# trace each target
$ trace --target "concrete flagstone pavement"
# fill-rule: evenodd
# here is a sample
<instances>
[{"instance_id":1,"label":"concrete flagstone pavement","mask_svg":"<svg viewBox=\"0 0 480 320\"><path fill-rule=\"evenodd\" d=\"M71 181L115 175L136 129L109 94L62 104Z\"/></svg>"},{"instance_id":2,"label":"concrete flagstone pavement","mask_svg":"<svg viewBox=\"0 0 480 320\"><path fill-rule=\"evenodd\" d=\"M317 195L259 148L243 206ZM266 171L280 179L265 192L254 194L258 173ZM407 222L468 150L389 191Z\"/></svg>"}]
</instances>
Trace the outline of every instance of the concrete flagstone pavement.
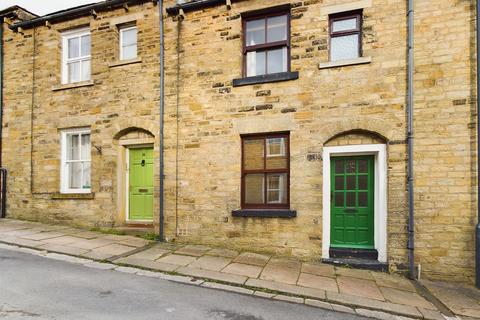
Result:
<instances>
[{"instance_id":1,"label":"concrete flagstone pavement","mask_svg":"<svg viewBox=\"0 0 480 320\"><path fill-rule=\"evenodd\" d=\"M480 319L480 292L476 289L454 284L443 284L426 281L422 282L428 290L421 290L411 281L400 276L377 272L337 267L316 262L303 262L298 260L250 252L242 252L221 248L213 248L202 245L184 245L173 243L158 243L131 236L113 235L62 226L56 226L10 219L0 219L0 242L46 251L113 263L120 266L118 271L133 272L138 268L167 273L174 277L178 275L186 276L190 279L202 279L203 286L305 304L337 311L355 313L360 315L383 319L400 319L404 317L422 319L443 320L453 315L452 311L466 319Z\"/></svg>"}]
</instances>

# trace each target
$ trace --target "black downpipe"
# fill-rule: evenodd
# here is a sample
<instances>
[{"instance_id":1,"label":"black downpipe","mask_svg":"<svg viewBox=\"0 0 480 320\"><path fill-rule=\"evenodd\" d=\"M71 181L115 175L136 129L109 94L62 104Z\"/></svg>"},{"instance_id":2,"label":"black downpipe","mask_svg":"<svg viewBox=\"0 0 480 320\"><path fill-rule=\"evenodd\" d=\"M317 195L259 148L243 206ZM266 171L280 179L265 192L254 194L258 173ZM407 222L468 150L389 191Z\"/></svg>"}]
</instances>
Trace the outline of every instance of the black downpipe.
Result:
<instances>
[{"instance_id":1,"label":"black downpipe","mask_svg":"<svg viewBox=\"0 0 480 320\"><path fill-rule=\"evenodd\" d=\"M160 50L160 100L159 111L160 115L159 132L159 137L160 141L159 146L160 176L159 205L159 235L160 241L165 241L164 228L164 36L163 13L163 0L158 0L159 22Z\"/></svg>"},{"instance_id":2,"label":"black downpipe","mask_svg":"<svg viewBox=\"0 0 480 320\"><path fill-rule=\"evenodd\" d=\"M2 166L2 157L3 151L2 153L3 131L3 91L4 69L4 49L3 45L4 31L4 18L0 16L0 169Z\"/></svg>"},{"instance_id":3,"label":"black downpipe","mask_svg":"<svg viewBox=\"0 0 480 320\"><path fill-rule=\"evenodd\" d=\"M414 134L413 123L414 101L413 75L414 71L414 0L408 0L408 51L407 84L407 148L408 158L407 169L408 191L408 206L409 210L408 227L408 248L409 270L409 276L411 279L415 279L414 253L415 246L414 241L414 193L413 160L413 144Z\"/></svg>"},{"instance_id":4,"label":"black downpipe","mask_svg":"<svg viewBox=\"0 0 480 320\"><path fill-rule=\"evenodd\" d=\"M476 60L477 68L476 72L477 96L477 211L478 219L476 227L476 287L480 289L480 174L479 176L480 170L480 99L479 95L480 91L480 73L479 75L480 57L479 55L480 51L480 0L477 0L476 9Z\"/></svg>"}]
</instances>

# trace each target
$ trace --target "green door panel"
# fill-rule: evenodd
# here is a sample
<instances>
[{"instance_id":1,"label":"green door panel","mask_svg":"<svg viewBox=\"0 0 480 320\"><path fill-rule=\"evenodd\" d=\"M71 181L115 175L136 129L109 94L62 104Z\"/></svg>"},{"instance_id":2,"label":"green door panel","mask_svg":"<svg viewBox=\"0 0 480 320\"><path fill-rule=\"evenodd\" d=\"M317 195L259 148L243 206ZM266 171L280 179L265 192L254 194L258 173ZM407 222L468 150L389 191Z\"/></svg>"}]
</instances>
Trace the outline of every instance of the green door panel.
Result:
<instances>
[{"instance_id":1,"label":"green door panel","mask_svg":"<svg viewBox=\"0 0 480 320\"><path fill-rule=\"evenodd\" d=\"M331 247L343 248L374 249L374 156L358 156L354 157L331 157Z\"/></svg>"},{"instance_id":2,"label":"green door panel","mask_svg":"<svg viewBox=\"0 0 480 320\"><path fill-rule=\"evenodd\" d=\"M153 220L153 148L131 148L129 151L129 220L145 220L149 221Z\"/></svg>"}]
</instances>

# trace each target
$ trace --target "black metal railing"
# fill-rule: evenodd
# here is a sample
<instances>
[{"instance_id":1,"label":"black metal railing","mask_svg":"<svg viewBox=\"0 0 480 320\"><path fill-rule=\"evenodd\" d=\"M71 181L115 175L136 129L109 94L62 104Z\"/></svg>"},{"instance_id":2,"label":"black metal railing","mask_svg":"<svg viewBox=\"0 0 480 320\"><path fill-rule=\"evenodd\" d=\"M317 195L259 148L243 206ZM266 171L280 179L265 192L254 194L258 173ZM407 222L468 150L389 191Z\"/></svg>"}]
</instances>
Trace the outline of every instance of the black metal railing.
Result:
<instances>
[{"instance_id":1,"label":"black metal railing","mask_svg":"<svg viewBox=\"0 0 480 320\"><path fill-rule=\"evenodd\" d=\"M6 216L6 211L7 191L7 170L3 168L0 168L0 218L5 218Z\"/></svg>"}]
</instances>

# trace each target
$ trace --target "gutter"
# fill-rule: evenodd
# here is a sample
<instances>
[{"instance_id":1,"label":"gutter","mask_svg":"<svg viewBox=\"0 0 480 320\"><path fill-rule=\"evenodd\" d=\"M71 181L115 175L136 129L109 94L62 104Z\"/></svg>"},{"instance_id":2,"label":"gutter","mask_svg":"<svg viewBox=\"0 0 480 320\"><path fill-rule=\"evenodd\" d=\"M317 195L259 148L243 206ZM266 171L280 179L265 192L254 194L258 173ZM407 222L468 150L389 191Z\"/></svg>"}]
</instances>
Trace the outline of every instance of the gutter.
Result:
<instances>
[{"instance_id":1,"label":"gutter","mask_svg":"<svg viewBox=\"0 0 480 320\"><path fill-rule=\"evenodd\" d=\"M29 20L16 23L9 26L10 29L16 31L20 28L23 29L27 29L35 27L44 25L48 22L58 22L68 20L74 18L95 14L95 11L100 11L118 8L123 7L128 11L128 5L133 5L140 4L152 1L152 0L107 0L102 2L68 9ZM153 3L158 1L153 0Z\"/></svg>"},{"instance_id":2,"label":"gutter","mask_svg":"<svg viewBox=\"0 0 480 320\"><path fill-rule=\"evenodd\" d=\"M165 87L164 80L164 36L163 13L163 0L159 0L158 4L159 18L159 26L160 48L160 96L159 115L160 113L159 134L160 141L159 144L160 178L159 202L159 235L160 241L165 241L164 228L164 160L164 103L165 98L164 87Z\"/></svg>"},{"instance_id":3,"label":"gutter","mask_svg":"<svg viewBox=\"0 0 480 320\"><path fill-rule=\"evenodd\" d=\"M408 10L407 15L408 19L407 23L408 33L408 41L407 45L408 49L407 57L408 61L407 66L407 155L408 159L407 166L408 198L409 217L408 222L408 243L409 275L410 279L415 279L414 252L415 248L414 237L414 185L413 160L413 149L414 131L413 127L414 97L413 77L414 73L414 0L408 0Z\"/></svg>"},{"instance_id":4,"label":"gutter","mask_svg":"<svg viewBox=\"0 0 480 320\"><path fill-rule=\"evenodd\" d=\"M478 219L476 227L476 287L480 289L480 174L479 176L480 168L480 99L479 95L480 91L480 76L479 72L480 60L480 17L480 0L477 0L476 7L476 69L477 101L477 211Z\"/></svg>"}]
</instances>

